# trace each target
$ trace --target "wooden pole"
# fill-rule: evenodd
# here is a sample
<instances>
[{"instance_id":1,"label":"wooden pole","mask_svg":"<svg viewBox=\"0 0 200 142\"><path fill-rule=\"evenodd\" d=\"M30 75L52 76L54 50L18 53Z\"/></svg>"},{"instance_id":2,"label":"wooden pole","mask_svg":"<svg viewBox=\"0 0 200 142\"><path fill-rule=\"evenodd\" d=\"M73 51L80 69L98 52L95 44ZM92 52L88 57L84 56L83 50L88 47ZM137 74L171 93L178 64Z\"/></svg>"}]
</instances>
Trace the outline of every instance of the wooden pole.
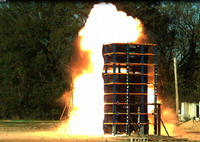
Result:
<instances>
[{"instance_id":1,"label":"wooden pole","mask_svg":"<svg viewBox=\"0 0 200 142\"><path fill-rule=\"evenodd\" d=\"M176 114L178 118L179 108L179 101L178 88L177 75L177 67L176 58L174 58L174 71L175 83L175 87L176 101Z\"/></svg>"}]
</instances>

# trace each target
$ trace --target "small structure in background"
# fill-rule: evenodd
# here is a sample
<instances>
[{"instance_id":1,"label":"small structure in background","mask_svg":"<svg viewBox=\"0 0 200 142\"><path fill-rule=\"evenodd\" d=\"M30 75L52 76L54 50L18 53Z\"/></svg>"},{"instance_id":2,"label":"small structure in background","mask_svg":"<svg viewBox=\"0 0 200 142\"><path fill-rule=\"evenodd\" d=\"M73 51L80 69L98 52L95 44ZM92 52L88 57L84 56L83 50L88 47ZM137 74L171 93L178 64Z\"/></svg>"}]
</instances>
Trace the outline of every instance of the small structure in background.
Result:
<instances>
[{"instance_id":1,"label":"small structure in background","mask_svg":"<svg viewBox=\"0 0 200 142\"><path fill-rule=\"evenodd\" d=\"M196 120L200 120L200 102L198 103L194 103L182 102L181 105L181 117L180 115L181 121Z\"/></svg>"}]
</instances>

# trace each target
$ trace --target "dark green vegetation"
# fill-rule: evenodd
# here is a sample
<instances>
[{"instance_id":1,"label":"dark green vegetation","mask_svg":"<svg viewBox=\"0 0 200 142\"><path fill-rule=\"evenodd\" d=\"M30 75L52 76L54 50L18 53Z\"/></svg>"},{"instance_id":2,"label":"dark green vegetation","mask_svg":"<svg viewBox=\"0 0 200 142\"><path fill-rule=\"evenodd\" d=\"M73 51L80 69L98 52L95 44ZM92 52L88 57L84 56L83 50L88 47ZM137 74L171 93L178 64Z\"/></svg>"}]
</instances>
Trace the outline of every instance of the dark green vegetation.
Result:
<instances>
[{"instance_id":1,"label":"dark green vegetation","mask_svg":"<svg viewBox=\"0 0 200 142\"><path fill-rule=\"evenodd\" d=\"M61 97L65 90L70 90L71 82L70 67L71 57L75 46L74 42L79 30L84 24L88 14L94 3L83 3L76 1L74 2L42 2L38 3L34 2L4 2L0 3L0 91L0 119L7 119L15 118L24 119L59 119L64 105L57 101ZM146 34L148 37L148 41L159 45L158 51L159 57L159 92L161 97L165 99L174 98L174 86L173 63L173 57L177 57L178 63L178 73L180 101L199 101L200 83L200 19L199 12L200 3L181 3L160 2L150 3L114 2L118 9L125 11L129 15L140 18L144 25Z\"/></svg>"},{"instance_id":2,"label":"dark green vegetation","mask_svg":"<svg viewBox=\"0 0 200 142\"><path fill-rule=\"evenodd\" d=\"M2 3L2 7L0 10L0 74L0 118L14 118L12 117L23 119L58 119L62 111L62 107L56 100L62 95L64 91L70 89L71 78L69 73L70 67L69 65L72 52L72 43L82 25L81 19L75 17L75 13L85 15L80 8L81 5L70 3L53 3L18 2L12 2L8 3Z\"/></svg>"}]
</instances>

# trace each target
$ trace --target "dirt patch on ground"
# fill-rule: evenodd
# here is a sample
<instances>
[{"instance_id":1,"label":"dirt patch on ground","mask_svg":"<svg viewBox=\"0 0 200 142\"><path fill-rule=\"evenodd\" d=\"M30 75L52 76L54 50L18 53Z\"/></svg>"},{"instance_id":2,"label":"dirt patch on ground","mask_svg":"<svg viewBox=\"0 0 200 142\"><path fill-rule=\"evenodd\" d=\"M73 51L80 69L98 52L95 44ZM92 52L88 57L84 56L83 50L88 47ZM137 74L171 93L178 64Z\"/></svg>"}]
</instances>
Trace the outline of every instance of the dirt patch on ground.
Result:
<instances>
[{"instance_id":1,"label":"dirt patch on ground","mask_svg":"<svg viewBox=\"0 0 200 142\"><path fill-rule=\"evenodd\" d=\"M200 121L192 120L189 121L180 123L177 127L182 131L179 133L177 131L177 136L183 138L188 138L190 140L196 141L200 141Z\"/></svg>"},{"instance_id":2,"label":"dirt patch on ground","mask_svg":"<svg viewBox=\"0 0 200 142\"><path fill-rule=\"evenodd\" d=\"M179 125L179 126L189 132L200 132L200 121L192 120L185 122Z\"/></svg>"}]
</instances>

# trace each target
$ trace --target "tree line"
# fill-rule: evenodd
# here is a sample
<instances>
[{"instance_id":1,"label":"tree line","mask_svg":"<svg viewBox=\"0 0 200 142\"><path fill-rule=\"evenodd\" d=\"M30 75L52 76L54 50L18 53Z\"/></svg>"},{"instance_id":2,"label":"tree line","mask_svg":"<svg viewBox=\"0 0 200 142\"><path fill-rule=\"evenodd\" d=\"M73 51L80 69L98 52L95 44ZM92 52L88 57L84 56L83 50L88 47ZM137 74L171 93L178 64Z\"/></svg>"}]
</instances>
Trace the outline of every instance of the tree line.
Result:
<instances>
[{"instance_id":1,"label":"tree line","mask_svg":"<svg viewBox=\"0 0 200 142\"><path fill-rule=\"evenodd\" d=\"M59 99L65 91L71 89L71 81L70 64L75 46L74 42L78 34L79 29L83 26L91 9L96 2L81 2L77 1L73 2L8 2L0 2L0 119L59 119L65 104L60 103ZM166 100L175 96L174 92L173 57L176 57L178 61L178 74L180 101L200 101L200 73L200 15L200 3L196 2L191 3L187 2L134 2L124 1L122 2L113 2L119 10L124 10L127 14L140 19L144 25L146 34L149 42L158 44L159 84L159 94L162 99Z\"/></svg>"}]
</instances>

